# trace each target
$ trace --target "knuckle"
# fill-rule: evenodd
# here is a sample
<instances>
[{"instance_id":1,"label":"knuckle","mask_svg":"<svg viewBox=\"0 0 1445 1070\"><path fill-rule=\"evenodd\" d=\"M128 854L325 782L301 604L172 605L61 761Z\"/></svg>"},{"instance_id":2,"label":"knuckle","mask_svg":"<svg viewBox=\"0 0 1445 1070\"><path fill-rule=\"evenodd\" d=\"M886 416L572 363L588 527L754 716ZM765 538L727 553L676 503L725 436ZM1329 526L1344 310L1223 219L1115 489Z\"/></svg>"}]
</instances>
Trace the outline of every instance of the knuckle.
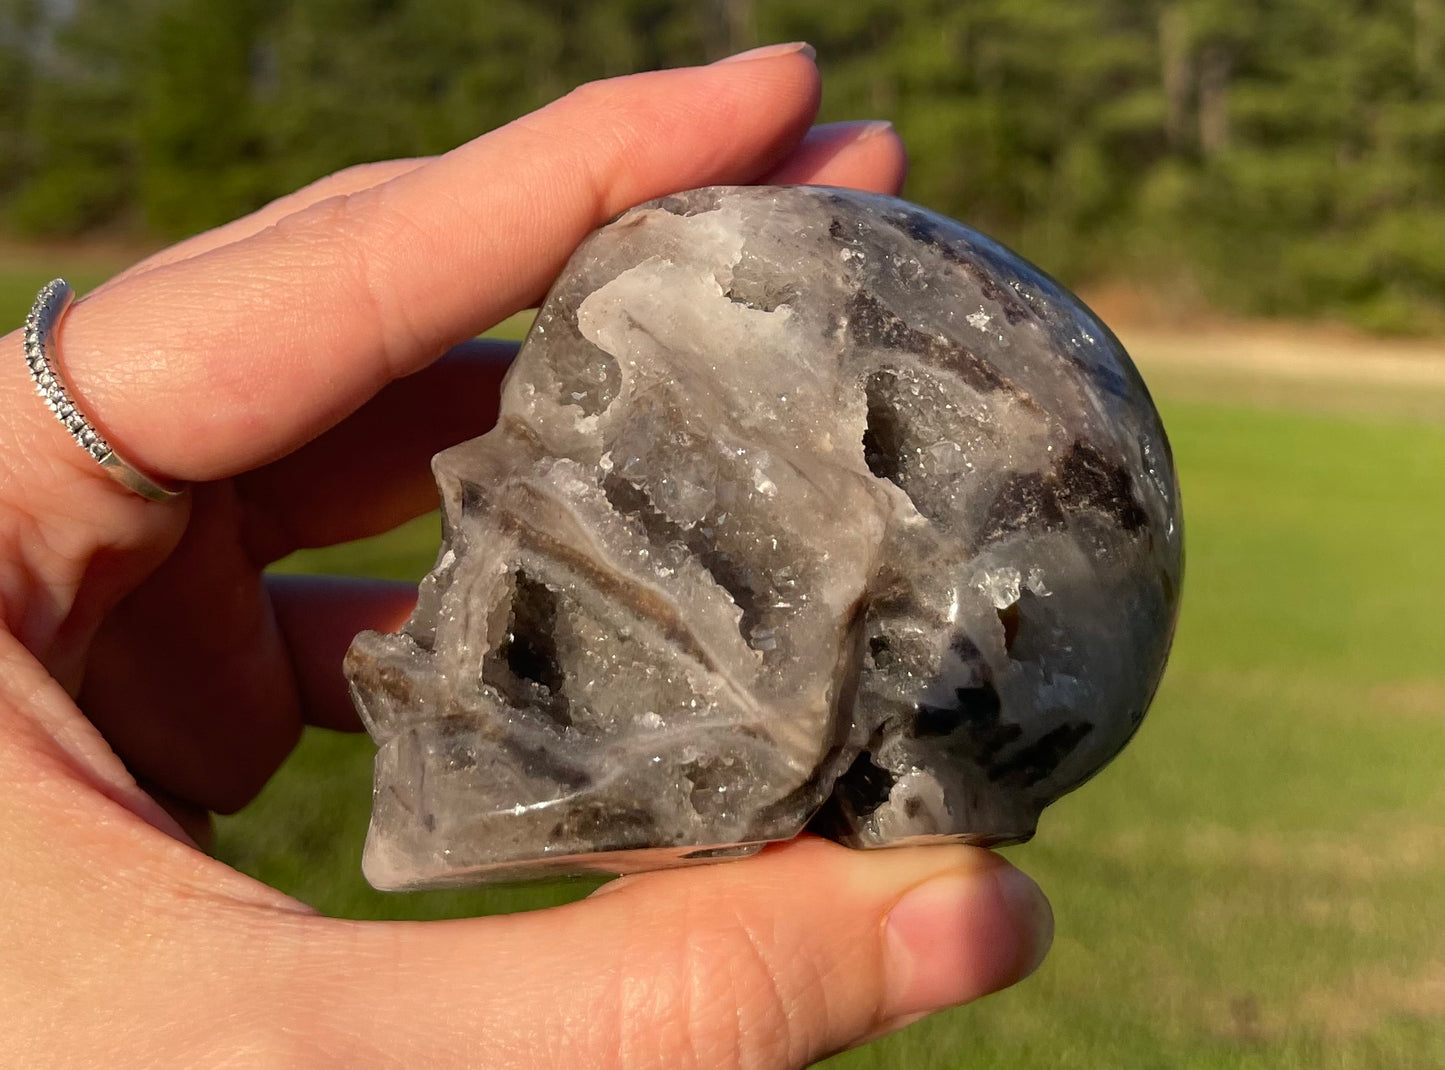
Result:
<instances>
[{"instance_id":1,"label":"knuckle","mask_svg":"<svg viewBox=\"0 0 1445 1070\"><path fill-rule=\"evenodd\" d=\"M417 346L417 333L404 310L397 306L386 285L388 259L421 239L412 219L389 203L385 188L368 187L335 194L275 224L297 255L320 261L343 281L344 296L353 315L367 324L369 336L375 339L384 380L394 378L406 371L406 356Z\"/></svg>"},{"instance_id":2,"label":"knuckle","mask_svg":"<svg viewBox=\"0 0 1445 1070\"><path fill-rule=\"evenodd\" d=\"M364 162L343 167L317 182L316 186L331 187L354 188L368 182L371 176L378 172L380 166L375 162Z\"/></svg>"},{"instance_id":3,"label":"knuckle","mask_svg":"<svg viewBox=\"0 0 1445 1070\"><path fill-rule=\"evenodd\" d=\"M796 959L783 966L784 954L771 933L763 932L746 918L731 918L730 951L720 962L727 975L723 982L735 1011L730 1039L738 1068L770 1067L798 1063L798 1028L806 1018L814 988L805 975L796 972Z\"/></svg>"},{"instance_id":4,"label":"knuckle","mask_svg":"<svg viewBox=\"0 0 1445 1070\"><path fill-rule=\"evenodd\" d=\"M386 163L381 161L371 161L348 165L314 180L296 191L280 198L272 204L275 208L283 210L290 208L303 209L322 200L368 189L377 177L389 174Z\"/></svg>"},{"instance_id":5,"label":"knuckle","mask_svg":"<svg viewBox=\"0 0 1445 1070\"><path fill-rule=\"evenodd\" d=\"M599 79L583 83L571 90L562 98L569 110L576 108L585 111L609 108L616 100L618 89L616 81L611 79Z\"/></svg>"},{"instance_id":6,"label":"knuckle","mask_svg":"<svg viewBox=\"0 0 1445 1070\"><path fill-rule=\"evenodd\" d=\"M627 205L618 204L618 189L628 169L635 163L639 148L652 138L648 104L631 91L629 77L585 82L554 103L513 123L513 130L543 142L553 156L566 152L569 172L576 178L568 194L583 199L589 215L599 222Z\"/></svg>"},{"instance_id":7,"label":"knuckle","mask_svg":"<svg viewBox=\"0 0 1445 1070\"><path fill-rule=\"evenodd\" d=\"M770 919L752 917L711 903L687 904L678 918L684 936L676 940L666 965L649 964L646 997L626 999L621 1008L625 1014L642 1002L654 1009L646 1028L630 1013L624 1027L634 1046L622 1064L715 1070L762 1070L805 1065L816 1050L828 1016L824 971L818 968L817 958ZM651 1050L637 1051L639 1042Z\"/></svg>"}]
</instances>

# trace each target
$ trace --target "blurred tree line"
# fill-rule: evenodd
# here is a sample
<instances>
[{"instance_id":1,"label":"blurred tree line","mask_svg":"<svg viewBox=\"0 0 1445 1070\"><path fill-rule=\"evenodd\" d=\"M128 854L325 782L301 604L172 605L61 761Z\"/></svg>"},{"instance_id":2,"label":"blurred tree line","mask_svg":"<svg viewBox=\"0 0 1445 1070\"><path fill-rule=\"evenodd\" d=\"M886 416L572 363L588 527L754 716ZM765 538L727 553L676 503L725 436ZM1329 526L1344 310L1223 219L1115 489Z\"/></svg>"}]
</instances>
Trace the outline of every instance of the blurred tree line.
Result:
<instances>
[{"instance_id":1,"label":"blurred tree line","mask_svg":"<svg viewBox=\"0 0 1445 1070\"><path fill-rule=\"evenodd\" d=\"M222 221L324 173L360 160L440 152L593 78L714 58L761 41L808 39L817 46L825 76L825 118L888 117L901 129L914 157L908 195L993 233L1069 280L1132 279L1193 288L1214 304L1258 313L1343 315L1378 329L1445 329L1445 0L0 0L0 227L25 236L51 236L103 230L172 237Z\"/></svg>"}]
</instances>

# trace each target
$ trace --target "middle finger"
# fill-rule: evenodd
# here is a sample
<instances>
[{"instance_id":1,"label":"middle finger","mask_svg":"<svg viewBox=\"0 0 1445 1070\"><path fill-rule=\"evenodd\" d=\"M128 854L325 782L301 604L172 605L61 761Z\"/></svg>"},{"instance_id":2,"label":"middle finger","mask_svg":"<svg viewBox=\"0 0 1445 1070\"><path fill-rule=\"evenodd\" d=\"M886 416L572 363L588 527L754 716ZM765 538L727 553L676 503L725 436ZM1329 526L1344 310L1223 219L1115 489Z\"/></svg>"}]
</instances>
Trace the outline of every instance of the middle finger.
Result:
<instances>
[{"instance_id":1,"label":"middle finger","mask_svg":"<svg viewBox=\"0 0 1445 1070\"><path fill-rule=\"evenodd\" d=\"M633 76L589 87L377 188L321 202L248 239L134 277L75 305L59 334L66 372L106 437L145 471L183 481L221 478L282 456L349 414L389 380L414 372L447 348L534 300L582 237L606 218L637 202L691 185L752 181L784 159L808 130L818 98L818 71L796 53L771 59Z\"/></svg>"},{"instance_id":2,"label":"middle finger","mask_svg":"<svg viewBox=\"0 0 1445 1070\"><path fill-rule=\"evenodd\" d=\"M268 563L298 548L320 546L381 533L437 505L428 463L433 453L490 429L496 414L496 393L515 346L502 342L463 343L436 365L391 384L358 412L315 441L279 461L237 478L247 509L248 541L258 563ZM887 123L834 123L814 128L788 159L762 180L768 182L836 185L883 193L896 193L903 179L905 160L901 144Z\"/></svg>"}]
</instances>

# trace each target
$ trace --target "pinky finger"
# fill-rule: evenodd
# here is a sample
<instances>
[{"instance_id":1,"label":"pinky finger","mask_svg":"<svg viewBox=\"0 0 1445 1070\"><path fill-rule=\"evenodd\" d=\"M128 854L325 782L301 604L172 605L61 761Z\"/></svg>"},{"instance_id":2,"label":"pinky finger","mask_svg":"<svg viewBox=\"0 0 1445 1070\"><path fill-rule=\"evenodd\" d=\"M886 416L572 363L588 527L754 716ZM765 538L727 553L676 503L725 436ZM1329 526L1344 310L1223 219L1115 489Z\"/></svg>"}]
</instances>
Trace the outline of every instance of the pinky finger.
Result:
<instances>
[{"instance_id":1,"label":"pinky finger","mask_svg":"<svg viewBox=\"0 0 1445 1070\"><path fill-rule=\"evenodd\" d=\"M352 706L341 663L352 638L360 630L396 631L410 613L417 595L414 584L313 576L270 576L267 585L275 615L290 657L306 723L339 731L358 731L362 727Z\"/></svg>"}]
</instances>

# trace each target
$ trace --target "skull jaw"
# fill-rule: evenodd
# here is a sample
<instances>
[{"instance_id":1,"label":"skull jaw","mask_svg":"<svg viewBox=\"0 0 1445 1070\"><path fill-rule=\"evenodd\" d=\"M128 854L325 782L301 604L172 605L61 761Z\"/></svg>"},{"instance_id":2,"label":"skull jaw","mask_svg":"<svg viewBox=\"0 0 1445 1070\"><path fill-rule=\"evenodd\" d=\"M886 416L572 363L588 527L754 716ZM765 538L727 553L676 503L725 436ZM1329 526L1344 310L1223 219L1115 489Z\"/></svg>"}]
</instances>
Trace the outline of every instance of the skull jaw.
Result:
<instances>
[{"instance_id":1,"label":"skull jaw","mask_svg":"<svg viewBox=\"0 0 1445 1070\"><path fill-rule=\"evenodd\" d=\"M403 827L386 817L386 808L378 806L367 836L362 865L365 879L379 891L412 891L470 886L480 883L504 883L614 875L709 864L752 856L768 843L789 840L793 835L738 842L709 842L705 832L697 842L659 846L602 848L554 851L546 844L485 860L459 858L453 838L417 820ZM1034 836L1040 807L1027 807L1013 813L1001 808L985 826L979 814L960 824L970 831L891 833L878 822L854 816L851 821L831 823L828 809L819 814L807 829L848 847L869 850L950 844L995 848L1026 843ZM378 797L387 789L378 783Z\"/></svg>"},{"instance_id":2,"label":"skull jaw","mask_svg":"<svg viewBox=\"0 0 1445 1070\"><path fill-rule=\"evenodd\" d=\"M438 728L436 722L420 722L394 735L379 749L375 770L373 813L362 861L365 878L380 891L402 891L491 883L628 873L709 863L749 856L768 843L790 840L805 829L850 847L866 849L950 843L995 847L1029 841L1048 798L992 786L979 776L963 794L953 782L946 802L941 785L921 771L896 783L890 798L867 800L848 789L835 790L819 810L815 791L802 791L744 813L690 813L685 800L615 782L571 786L553 769L524 781L495 761L496 747L480 734Z\"/></svg>"},{"instance_id":3,"label":"skull jaw","mask_svg":"<svg viewBox=\"0 0 1445 1070\"><path fill-rule=\"evenodd\" d=\"M1026 830L992 833L967 832L922 834L881 842L875 842L863 839L841 841L846 846L863 850L884 850L899 847L910 847L951 845L962 845L990 849L1018 845L1029 842L1037 830L1031 827Z\"/></svg>"},{"instance_id":4,"label":"skull jaw","mask_svg":"<svg viewBox=\"0 0 1445 1070\"><path fill-rule=\"evenodd\" d=\"M378 834L374 825L367 839L362 863L363 875L377 891L419 891L471 886L481 883L517 883L556 879L619 875L670 868L711 864L755 855L764 846L763 842L698 846L688 845L525 857L503 862L456 866L440 850L411 845L412 854L390 836Z\"/></svg>"},{"instance_id":5,"label":"skull jaw","mask_svg":"<svg viewBox=\"0 0 1445 1070\"><path fill-rule=\"evenodd\" d=\"M536 822L514 808L475 817L470 835L440 826L429 815L401 805L393 771L384 758L378 762L373 815L361 864L367 881L379 891L411 891L496 883L614 875L707 864L748 857L769 843L793 839L800 831L798 822L775 822L770 835L740 840L729 837L730 829L701 825L688 841L658 845L655 834L622 830L610 841L604 836L593 845L537 837ZM1043 804L1001 793L967 814L945 816L943 827L906 816L904 807L885 807L871 814L843 813L837 794L807 825L807 830L851 848L868 849L955 844L992 848L1026 843L1033 837ZM561 823L596 810L589 802L572 798L549 808Z\"/></svg>"},{"instance_id":6,"label":"skull jaw","mask_svg":"<svg viewBox=\"0 0 1445 1070\"><path fill-rule=\"evenodd\" d=\"M457 717L417 722L392 735L379 749L375 767L372 816L363 858L363 874L377 890L391 891L631 872L712 862L754 854L766 843L794 837L818 803L812 796L742 798L729 809L715 789L678 784L678 778L618 756L581 778L541 752L518 755L514 741L499 742L475 723Z\"/></svg>"}]
</instances>

